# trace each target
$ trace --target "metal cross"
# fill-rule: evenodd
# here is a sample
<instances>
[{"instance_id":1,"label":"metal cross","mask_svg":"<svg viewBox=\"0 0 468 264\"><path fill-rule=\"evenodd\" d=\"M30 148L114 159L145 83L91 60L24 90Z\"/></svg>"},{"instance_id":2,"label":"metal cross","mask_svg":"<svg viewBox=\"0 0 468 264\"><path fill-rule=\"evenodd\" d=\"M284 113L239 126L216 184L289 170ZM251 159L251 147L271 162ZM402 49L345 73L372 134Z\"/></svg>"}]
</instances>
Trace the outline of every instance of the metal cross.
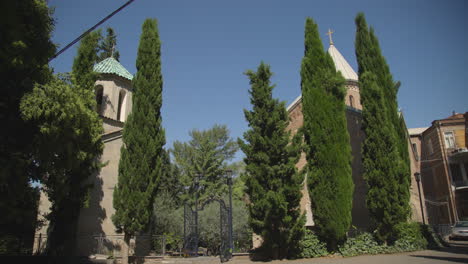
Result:
<instances>
[{"instance_id":1,"label":"metal cross","mask_svg":"<svg viewBox=\"0 0 468 264\"><path fill-rule=\"evenodd\" d=\"M113 44L111 51L111 56L113 59L114 56L115 44Z\"/></svg>"},{"instance_id":2,"label":"metal cross","mask_svg":"<svg viewBox=\"0 0 468 264\"><path fill-rule=\"evenodd\" d=\"M333 32L330 28L327 33L325 34L329 36L330 45L333 45L332 35L334 32L334 30Z\"/></svg>"}]
</instances>

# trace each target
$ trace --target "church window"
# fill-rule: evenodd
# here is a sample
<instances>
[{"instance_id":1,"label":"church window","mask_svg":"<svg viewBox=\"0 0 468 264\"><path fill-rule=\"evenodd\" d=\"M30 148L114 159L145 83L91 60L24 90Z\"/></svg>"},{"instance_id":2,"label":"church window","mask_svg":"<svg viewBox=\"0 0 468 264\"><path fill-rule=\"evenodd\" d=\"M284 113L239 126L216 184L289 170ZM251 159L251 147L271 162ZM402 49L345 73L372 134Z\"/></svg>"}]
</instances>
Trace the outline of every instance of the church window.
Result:
<instances>
[{"instance_id":1,"label":"church window","mask_svg":"<svg viewBox=\"0 0 468 264\"><path fill-rule=\"evenodd\" d=\"M126 95L125 91L121 90L119 94L118 108L117 115L117 119L120 121L125 121L125 101Z\"/></svg>"},{"instance_id":2,"label":"church window","mask_svg":"<svg viewBox=\"0 0 468 264\"><path fill-rule=\"evenodd\" d=\"M103 95L103 86L101 85L97 85L95 89L96 97L97 106L96 109L99 115L100 114L101 114L102 109Z\"/></svg>"},{"instance_id":3,"label":"church window","mask_svg":"<svg viewBox=\"0 0 468 264\"><path fill-rule=\"evenodd\" d=\"M354 105L354 98L351 94L349 97L349 98L350 107L354 107L352 108L356 107Z\"/></svg>"}]
</instances>

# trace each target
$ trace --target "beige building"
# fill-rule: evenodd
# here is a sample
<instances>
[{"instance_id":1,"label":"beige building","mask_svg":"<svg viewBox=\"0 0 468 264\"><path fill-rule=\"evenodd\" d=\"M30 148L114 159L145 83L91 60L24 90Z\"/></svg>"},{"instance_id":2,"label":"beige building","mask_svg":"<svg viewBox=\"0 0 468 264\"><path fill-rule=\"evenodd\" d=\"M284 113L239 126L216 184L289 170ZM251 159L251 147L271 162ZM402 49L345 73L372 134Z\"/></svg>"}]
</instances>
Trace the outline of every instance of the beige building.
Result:
<instances>
[{"instance_id":1,"label":"beige building","mask_svg":"<svg viewBox=\"0 0 468 264\"><path fill-rule=\"evenodd\" d=\"M97 252L117 255L119 251L118 242L121 235L116 233L116 229L112 222L111 217L115 211L113 204L113 191L117 182L123 126L132 108L132 85L131 81L133 77L118 61L111 57L100 62L94 66L94 71L101 74L95 85L97 110L103 122L104 132L102 136L104 148L101 160L105 165L97 175L93 175L90 179L94 186L90 194L88 206L81 209L78 224L76 250L76 255L88 256ZM35 252L41 251L45 246L47 235L47 224L37 231L34 248ZM43 218L44 214L50 211L50 203L45 195L41 193L39 212L39 218ZM105 240L101 238L105 236L111 240Z\"/></svg>"},{"instance_id":2,"label":"beige building","mask_svg":"<svg viewBox=\"0 0 468 264\"><path fill-rule=\"evenodd\" d=\"M347 126L350 139L352 159L352 176L355 187L353 199L352 220L352 225L358 229L364 230L368 228L370 223L369 214L365 201L367 190L366 184L363 178L363 170L361 149L365 135L361 127L362 123L362 106L360 100L360 94L358 82L358 76L331 41L328 51L335 65L336 70L340 72L346 80L347 93L345 97ZM415 155L409 143L409 148L412 176L410 192L411 193L410 204L412 211L411 220L415 221L422 222L422 214L417 183L416 179L413 176L418 169ZM290 118L290 122L288 129L295 133L303 124L303 116L302 112L301 95L287 107ZM304 185L303 196L301 203L301 208L306 214L306 226L314 226L313 213L310 206L314 199L309 196L306 185ZM305 154L303 153L297 167L302 170L306 163Z\"/></svg>"}]
</instances>

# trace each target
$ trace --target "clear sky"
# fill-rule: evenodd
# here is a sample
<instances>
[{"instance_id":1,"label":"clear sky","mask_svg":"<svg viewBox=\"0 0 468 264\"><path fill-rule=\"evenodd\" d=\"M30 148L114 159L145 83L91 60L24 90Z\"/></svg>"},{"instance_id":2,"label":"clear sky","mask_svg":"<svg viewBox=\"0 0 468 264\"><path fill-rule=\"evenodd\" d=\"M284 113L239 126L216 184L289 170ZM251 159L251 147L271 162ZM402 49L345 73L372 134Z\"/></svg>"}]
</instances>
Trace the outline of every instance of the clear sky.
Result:
<instances>
[{"instance_id":1,"label":"clear sky","mask_svg":"<svg viewBox=\"0 0 468 264\"><path fill-rule=\"evenodd\" d=\"M468 0L392 0L342 1L330 0L320 1L222 0L199 1L191 0L137 0L100 27L105 30L107 26L113 27L118 36L117 48L120 52L120 61L133 75L136 71L135 63L142 22L147 18L157 18L162 45L163 97L163 125L166 130L167 147L171 147L174 140L188 141L188 131L194 128L207 129L216 124L227 124L233 138L240 137L248 127L243 114L243 108L250 108L248 78L242 73L248 69L255 69L262 60L270 65L275 74L271 81L277 85L273 96L289 104L300 94L300 64L304 50L304 25L306 17L311 17L318 23L324 45L328 49L328 39L325 33L330 28L335 31L333 35L334 44L357 72L357 66L354 50L355 25L354 18L361 11L365 13L368 24L373 26L394 78L402 82L398 96L399 106L403 111L408 127L430 126L432 121L450 116L452 112L468 112L468 15ZM49 0L49 5L55 7L56 25L52 41L62 47L128 0ZM54 60L50 65L58 72L70 72L77 44Z\"/></svg>"}]
</instances>

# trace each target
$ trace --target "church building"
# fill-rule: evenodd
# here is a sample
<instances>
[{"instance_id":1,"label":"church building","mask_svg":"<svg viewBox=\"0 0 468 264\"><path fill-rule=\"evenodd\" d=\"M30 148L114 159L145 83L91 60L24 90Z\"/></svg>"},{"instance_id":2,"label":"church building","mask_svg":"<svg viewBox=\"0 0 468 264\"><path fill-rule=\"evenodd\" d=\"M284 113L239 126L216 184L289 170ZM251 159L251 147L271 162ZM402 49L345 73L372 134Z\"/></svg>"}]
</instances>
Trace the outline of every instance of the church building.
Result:
<instances>
[{"instance_id":1,"label":"church building","mask_svg":"<svg viewBox=\"0 0 468 264\"><path fill-rule=\"evenodd\" d=\"M347 92L345 97L346 111L347 127L350 138L351 151L352 157L352 176L354 184L354 188L352 216L352 225L360 230L364 230L368 228L370 224L369 212L366 206L366 198L367 188L366 183L363 178L362 149L362 144L365 138L364 132L362 129L362 107L360 97L360 92L357 74L335 46L330 35L330 44L328 49L328 53L331 57L335 65L336 70L342 74L346 81L345 85ZM410 154L411 174L410 204L412 211L411 220L415 221L422 222L422 215L417 184L413 174L420 169L417 166L417 153L414 153L410 146L408 150ZM287 108L290 118L290 122L288 128L294 135L303 124L302 103L302 97L300 94ZM314 199L310 196L305 183L300 206L306 217L306 226L310 227L314 227L313 214L311 207ZM307 163L306 158L303 152L300 159L296 165L298 169L302 169Z\"/></svg>"}]
</instances>

